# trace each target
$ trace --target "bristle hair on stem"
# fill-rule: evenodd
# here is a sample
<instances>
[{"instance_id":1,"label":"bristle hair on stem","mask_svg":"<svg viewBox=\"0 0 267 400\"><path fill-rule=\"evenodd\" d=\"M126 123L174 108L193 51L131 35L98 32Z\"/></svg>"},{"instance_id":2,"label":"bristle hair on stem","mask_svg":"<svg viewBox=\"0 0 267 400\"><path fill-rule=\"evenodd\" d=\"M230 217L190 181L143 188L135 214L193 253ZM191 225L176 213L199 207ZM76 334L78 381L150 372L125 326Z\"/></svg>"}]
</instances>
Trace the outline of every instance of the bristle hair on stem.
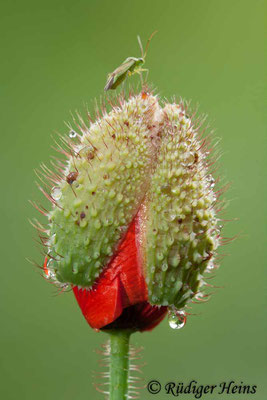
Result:
<instances>
[{"instance_id":1,"label":"bristle hair on stem","mask_svg":"<svg viewBox=\"0 0 267 400\"><path fill-rule=\"evenodd\" d=\"M146 386L139 384L144 381L142 377L134 375L137 373L142 373L142 365L136 365L135 361L141 359L141 352L143 348L135 348L133 345L129 346L127 344L129 337L127 333L123 332L122 336L112 332L112 336L108 341L101 345L100 349L96 349L95 352L103 357L98 362L100 367L106 370L99 372L94 372L94 385L95 389L105 395L107 400L139 399L139 394L138 389L142 389ZM123 383L121 379L121 376L127 380ZM118 393L113 387L118 387ZM121 385L125 385L123 392Z\"/></svg>"}]
</instances>

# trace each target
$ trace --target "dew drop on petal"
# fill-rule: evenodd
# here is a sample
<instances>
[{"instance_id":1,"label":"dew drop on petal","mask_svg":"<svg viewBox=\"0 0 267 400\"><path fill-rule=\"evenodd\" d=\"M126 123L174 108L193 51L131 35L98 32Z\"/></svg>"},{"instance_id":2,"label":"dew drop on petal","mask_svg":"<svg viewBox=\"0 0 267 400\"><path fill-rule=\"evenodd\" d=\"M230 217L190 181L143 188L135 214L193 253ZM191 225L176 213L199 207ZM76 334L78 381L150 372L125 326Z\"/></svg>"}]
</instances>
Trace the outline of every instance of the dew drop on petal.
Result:
<instances>
[{"instance_id":1,"label":"dew drop on petal","mask_svg":"<svg viewBox=\"0 0 267 400\"><path fill-rule=\"evenodd\" d=\"M171 310L170 312L169 310L168 320L169 326L173 329L180 329L184 327L186 323L186 315L184 311L182 310L177 311Z\"/></svg>"}]
</instances>

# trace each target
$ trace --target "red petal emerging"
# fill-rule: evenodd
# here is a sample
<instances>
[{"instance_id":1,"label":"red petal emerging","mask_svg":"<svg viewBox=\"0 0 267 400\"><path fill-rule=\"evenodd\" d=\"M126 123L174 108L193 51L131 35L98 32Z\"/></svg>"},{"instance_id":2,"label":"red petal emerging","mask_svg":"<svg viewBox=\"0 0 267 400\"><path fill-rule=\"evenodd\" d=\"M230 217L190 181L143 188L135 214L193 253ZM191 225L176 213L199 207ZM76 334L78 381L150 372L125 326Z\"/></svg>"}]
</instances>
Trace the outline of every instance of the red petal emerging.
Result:
<instances>
[{"instance_id":1,"label":"red petal emerging","mask_svg":"<svg viewBox=\"0 0 267 400\"><path fill-rule=\"evenodd\" d=\"M73 290L79 305L88 323L95 329L99 329L111 324L122 314L124 309L131 307L131 312L135 311L140 317L142 321L145 318L149 319L149 325L154 321L150 321L152 313L156 319L163 314L164 307L160 314L158 308L152 307L147 302L147 290L141 265L138 261L138 257L136 237L136 218L131 224L124 239L120 245L116 254L107 266L94 286L91 290L81 289L74 287ZM132 306L138 305L138 307L132 308Z\"/></svg>"}]
</instances>

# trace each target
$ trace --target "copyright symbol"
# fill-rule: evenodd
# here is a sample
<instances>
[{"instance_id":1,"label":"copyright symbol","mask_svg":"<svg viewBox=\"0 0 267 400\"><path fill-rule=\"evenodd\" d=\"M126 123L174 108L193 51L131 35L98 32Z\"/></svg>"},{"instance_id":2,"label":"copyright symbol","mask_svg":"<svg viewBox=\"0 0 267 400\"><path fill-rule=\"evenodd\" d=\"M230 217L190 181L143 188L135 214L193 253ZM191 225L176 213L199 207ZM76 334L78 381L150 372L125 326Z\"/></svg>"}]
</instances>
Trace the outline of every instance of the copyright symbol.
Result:
<instances>
[{"instance_id":1,"label":"copyright symbol","mask_svg":"<svg viewBox=\"0 0 267 400\"><path fill-rule=\"evenodd\" d=\"M147 385L147 389L149 393L154 394L158 394L161 390L161 386L160 382L159 382L156 380L151 380Z\"/></svg>"}]
</instances>

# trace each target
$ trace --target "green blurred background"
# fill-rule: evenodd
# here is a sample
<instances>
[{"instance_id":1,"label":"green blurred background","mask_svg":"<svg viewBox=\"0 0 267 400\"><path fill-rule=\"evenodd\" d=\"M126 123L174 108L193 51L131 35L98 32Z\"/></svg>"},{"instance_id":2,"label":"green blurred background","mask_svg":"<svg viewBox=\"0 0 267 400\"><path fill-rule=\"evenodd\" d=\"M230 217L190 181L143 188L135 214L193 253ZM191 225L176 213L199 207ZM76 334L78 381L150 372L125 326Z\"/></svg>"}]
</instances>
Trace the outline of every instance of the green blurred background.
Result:
<instances>
[{"instance_id":1,"label":"green blurred background","mask_svg":"<svg viewBox=\"0 0 267 400\"><path fill-rule=\"evenodd\" d=\"M93 109L93 100L103 94L106 75L129 55L140 56L136 36L140 34L144 42L154 30L160 31L151 43L146 65L150 70L149 78L161 95L170 98L173 94L192 100L193 105L200 104L200 112L208 113L216 136L222 138L220 146L222 153L220 174L232 183L226 197L230 202L225 218L239 218L225 227L225 236L240 234L239 238L221 251L227 254L214 282L221 287L207 304L195 306L192 311L200 315L190 317L185 328L179 331L170 330L166 320L151 333L133 335L132 343L145 346L144 356L147 365L144 369L145 382L157 378L162 384L171 380L187 382L194 379L201 383L212 384L230 380L259 385L254 396L236 395L230 398L266 400L264 356L265 349L264 316L266 307L264 273L264 175L265 160L264 147L264 16L266 2L259 0L172 0L101 1L97 0L35 1L3 1L1 8L0 26L1 55L0 72L1 94L1 253L2 265L0 298L1 318L0 343L1 347L0 368L1 397L6 400L57 399L103 399L92 386L92 370L99 371L95 349L106 339L104 334L94 332L86 324L71 293L54 297L55 291L25 259L30 257L42 263L40 250L33 240L35 234L27 219L39 216L27 201L33 199L48 205L36 187L33 169L50 158L53 132L67 132L63 122L70 120L70 111L83 110L85 102ZM164 393L154 396L143 390L141 399L166 399ZM215 395L203 399L228 399L229 395Z\"/></svg>"}]
</instances>

